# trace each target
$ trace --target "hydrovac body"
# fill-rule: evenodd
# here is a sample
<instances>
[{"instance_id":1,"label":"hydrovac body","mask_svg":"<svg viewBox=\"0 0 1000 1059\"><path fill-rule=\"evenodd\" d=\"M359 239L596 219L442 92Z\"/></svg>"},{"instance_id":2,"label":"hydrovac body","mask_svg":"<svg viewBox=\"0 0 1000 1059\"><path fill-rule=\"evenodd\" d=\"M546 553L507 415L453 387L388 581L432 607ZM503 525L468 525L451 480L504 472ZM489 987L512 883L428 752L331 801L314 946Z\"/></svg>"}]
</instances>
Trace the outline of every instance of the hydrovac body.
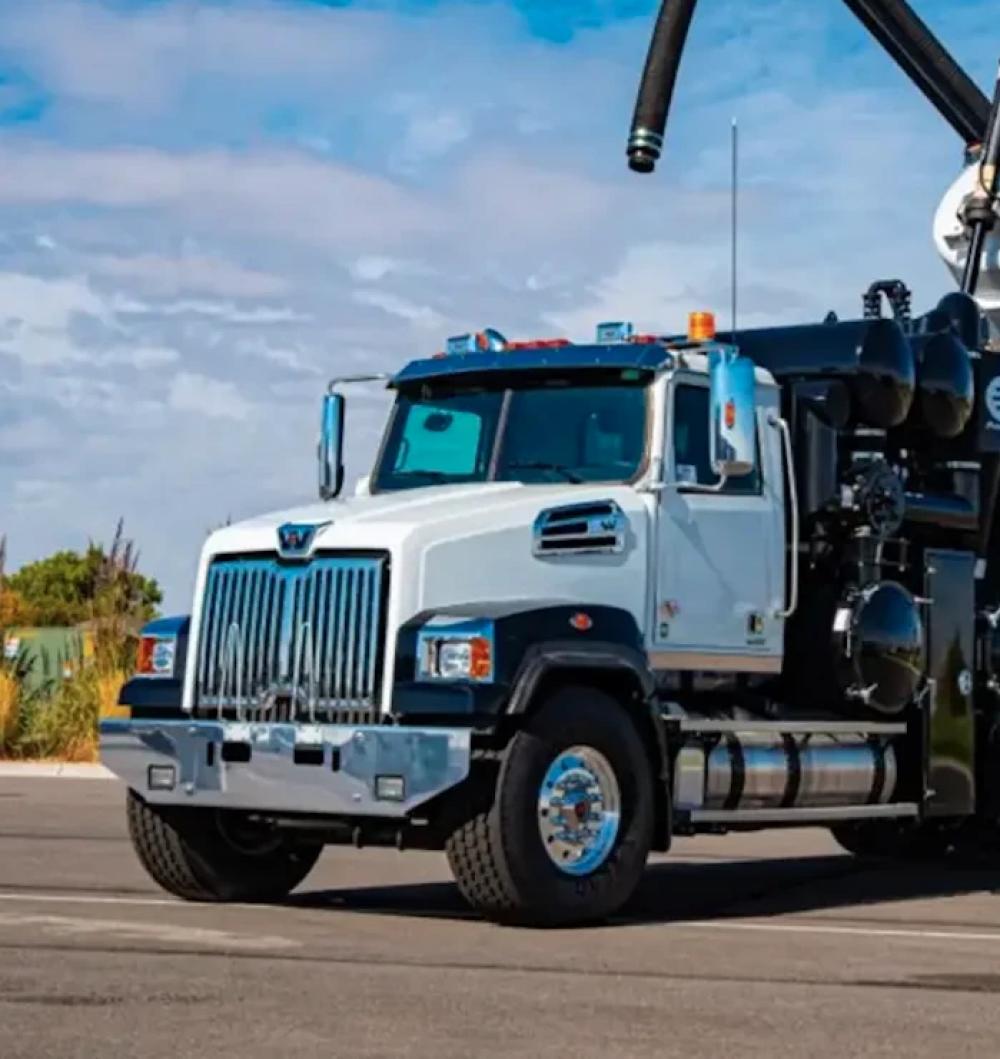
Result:
<instances>
[{"instance_id":1,"label":"hydrovac body","mask_svg":"<svg viewBox=\"0 0 1000 1059\"><path fill-rule=\"evenodd\" d=\"M989 755L1000 747L1000 608L1000 543L994 518L1000 465L1000 356L988 346L988 330L973 299L951 293L924 317L911 317L909 291L896 282L875 284L864 297L865 319L737 333L732 337L740 352L771 372L782 387L782 415L790 425L797 497L798 549L790 557L800 586L798 607L787 623L782 673L680 680L673 689L678 737L674 803L701 821L773 820L853 812L868 806L874 815L907 801L916 816L961 819L1000 805ZM881 316L883 297L893 314Z\"/></svg>"}]
</instances>

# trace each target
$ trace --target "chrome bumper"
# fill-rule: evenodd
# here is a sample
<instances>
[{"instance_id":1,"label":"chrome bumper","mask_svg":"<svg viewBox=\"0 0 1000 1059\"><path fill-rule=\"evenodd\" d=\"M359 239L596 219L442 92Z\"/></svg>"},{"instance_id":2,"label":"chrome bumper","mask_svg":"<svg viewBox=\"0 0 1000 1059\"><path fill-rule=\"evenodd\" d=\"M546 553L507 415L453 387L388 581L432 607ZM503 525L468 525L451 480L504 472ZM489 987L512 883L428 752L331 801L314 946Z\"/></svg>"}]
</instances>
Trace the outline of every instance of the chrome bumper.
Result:
<instances>
[{"instance_id":1,"label":"chrome bumper","mask_svg":"<svg viewBox=\"0 0 1000 1059\"><path fill-rule=\"evenodd\" d=\"M257 724L198 721L125 720L109 719L100 723L101 758L105 766L150 802L233 809L392 817L402 817L431 798L461 782L469 774L471 735L468 729L426 729L380 726Z\"/></svg>"}]
</instances>

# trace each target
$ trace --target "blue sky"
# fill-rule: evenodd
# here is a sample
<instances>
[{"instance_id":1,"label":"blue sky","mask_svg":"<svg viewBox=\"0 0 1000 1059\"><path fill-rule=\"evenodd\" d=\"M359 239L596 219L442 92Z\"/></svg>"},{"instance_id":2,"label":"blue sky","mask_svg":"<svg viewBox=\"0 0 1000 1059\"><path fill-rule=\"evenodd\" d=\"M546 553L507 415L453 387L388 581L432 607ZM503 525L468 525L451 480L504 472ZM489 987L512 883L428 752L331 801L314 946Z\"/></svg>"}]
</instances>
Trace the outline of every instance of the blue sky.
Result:
<instances>
[{"instance_id":1,"label":"blue sky","mask_svg":"<svg viewBox=\"0 0 1000 1059\"><path fill-rule=\"evenodd\" d=\"M961 145L835 0L703 0L680 79L665 163L652 179L627 173L622 152L654 6L639 0L396 0L332 3L311 0L0 0L0 524L14 565L109 534L121 514L174 608L184 609L197 553L206 532L221 522L309 497L317 403L325 378L358 367L389 369L439 348L447 333L494 325L511 336L586 335L600 318L631 317L641 328L678 328L689 309L727 305L727 144L730 117L741 121L745 165L742 301L747 324L818 318L830 308L852 315L870 279L901 275L926 304L950 284L930 245L931 212L958 170ZM918 0L917 8L982 85L990 82L998 52L994 0ZM351 466L361 472L375 447L385 400L371 394L351 407Z\"/></svg>"}]
</instances>

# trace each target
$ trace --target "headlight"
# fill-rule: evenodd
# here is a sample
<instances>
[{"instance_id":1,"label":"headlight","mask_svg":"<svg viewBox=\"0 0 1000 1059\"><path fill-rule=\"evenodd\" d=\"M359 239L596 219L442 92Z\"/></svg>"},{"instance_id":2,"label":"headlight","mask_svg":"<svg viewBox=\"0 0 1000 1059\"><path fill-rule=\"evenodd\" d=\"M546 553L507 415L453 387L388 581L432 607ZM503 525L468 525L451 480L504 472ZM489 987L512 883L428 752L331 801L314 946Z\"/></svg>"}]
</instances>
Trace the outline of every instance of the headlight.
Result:
<instances>
[{"instance_id":1,"label":"headlight","mask_svg":"<svg viewBox=\"0 0 1000 1059\"><path fill-rule=\"evenodd\" d=\"M494 639L492 622L448 621L444 619L435 619L418 633L416 674L417 680L492 682L494 673Z\"/></svg>"},{"instance_id":2,"label":"headlight","mask_svg":"<svg viewBox=\"0 0 1000 1059\"><path fill-rule=\"evenodd\" d=\"M176 636L151 635L141 635L137 657L136 676L144 677L169 678L174 676L177 650L177 640Z\"/></svg>"}]
</instances>

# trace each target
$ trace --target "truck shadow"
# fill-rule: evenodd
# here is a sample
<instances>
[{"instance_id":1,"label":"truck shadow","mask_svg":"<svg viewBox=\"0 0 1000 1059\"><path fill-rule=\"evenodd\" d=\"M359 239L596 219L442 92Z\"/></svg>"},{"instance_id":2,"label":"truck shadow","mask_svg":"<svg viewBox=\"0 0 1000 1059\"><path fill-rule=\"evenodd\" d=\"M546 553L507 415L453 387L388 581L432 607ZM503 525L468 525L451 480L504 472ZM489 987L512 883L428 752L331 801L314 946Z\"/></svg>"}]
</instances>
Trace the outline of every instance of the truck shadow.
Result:
<instances>
[{"instance_id":1,"label":"truck shadow","mask_svg":"<svg viewBox=\"0 0 1000 1059\"><path fill-rule=\"evenodd\" d=\"M709 863L662 860L649 866L636 897L613 921L614 925L774 916L915 901L985 892L1000 894L1000 870L975 866L928 864L917 862L901 864L865 863L842 855L779 859L759 859ZM457 919L478 919L451 882L429 882L416 884L304 892L290 898L288 904L298 907L406 917Z\"/></svg>"}]
</instances>

